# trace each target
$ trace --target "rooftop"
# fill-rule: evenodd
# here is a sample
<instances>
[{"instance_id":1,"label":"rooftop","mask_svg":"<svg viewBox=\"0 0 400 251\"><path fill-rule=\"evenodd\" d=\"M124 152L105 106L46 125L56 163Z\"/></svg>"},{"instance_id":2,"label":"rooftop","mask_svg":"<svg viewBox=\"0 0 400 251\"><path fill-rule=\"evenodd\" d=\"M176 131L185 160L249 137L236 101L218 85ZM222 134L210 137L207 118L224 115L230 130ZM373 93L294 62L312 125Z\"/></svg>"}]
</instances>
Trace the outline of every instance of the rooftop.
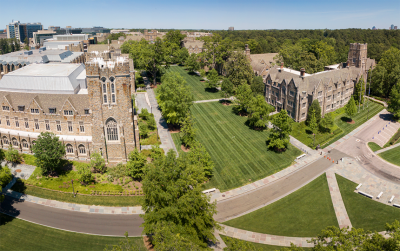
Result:
<instances>
[{"instance_id":1,"label":"rooftop","mask_svg":"<svg viewBox=\"0 0 400 251\"><path fill-rule=\"evenodd\" d=\"M21 63L46 63L55 62L70 63L76 58L83 54L83 52L73 52L66 50L57 49L53 50L41 50L31 50L32 54L25 54L26 51L19 51L8 53L9 54L0 55L0 63L14 63L12 62Z\"/></svg>"}]
</instances>

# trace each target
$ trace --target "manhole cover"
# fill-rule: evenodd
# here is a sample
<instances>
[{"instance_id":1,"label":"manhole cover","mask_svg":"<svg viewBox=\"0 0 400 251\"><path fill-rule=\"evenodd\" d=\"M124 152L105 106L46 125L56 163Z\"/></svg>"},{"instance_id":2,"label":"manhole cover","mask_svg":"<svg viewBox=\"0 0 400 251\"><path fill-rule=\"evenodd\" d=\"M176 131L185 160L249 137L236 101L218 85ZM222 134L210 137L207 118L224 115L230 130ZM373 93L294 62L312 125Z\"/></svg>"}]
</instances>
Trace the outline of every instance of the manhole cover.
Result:
<instances>
[{"instance_id":1,"label":"manhole cover","mask_svg":"<svg viewBox=\"0 0 400 251\"><path fill-rule=\"evenodd\" d=\"M19 173L21 172L21 169L16 169L16 172Z\"/></svg>"}]
</instances>

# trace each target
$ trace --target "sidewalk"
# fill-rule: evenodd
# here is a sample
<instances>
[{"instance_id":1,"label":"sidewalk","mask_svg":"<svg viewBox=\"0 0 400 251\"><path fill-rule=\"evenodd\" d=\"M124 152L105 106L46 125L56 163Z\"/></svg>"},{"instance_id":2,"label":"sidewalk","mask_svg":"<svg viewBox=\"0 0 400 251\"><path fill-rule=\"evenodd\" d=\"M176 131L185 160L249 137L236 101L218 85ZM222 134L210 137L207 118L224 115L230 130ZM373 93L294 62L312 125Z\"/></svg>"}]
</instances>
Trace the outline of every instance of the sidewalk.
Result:
<instances>
[{"instance_id":1,"label":"sidewalk","mask_svg":"<svg viewBox=\"0 0 400 251\"><path fill-rule=\"evenodd\" d=\"M398 143L389 147L387 147L383 149L376 151L373 153L377 154L390 150L397 147L400 147L400 143Z\"/></svg>"},{"instance_id":2,"label":"sidewalk","mask_svg":"<svg viewBox=\"0 0 400 251\"><path fill-rule=\"evenodd\" d=\"M232 100L232 98L228 98L224 99L226 98L223 98L219 99L215 99L207 100L203 100L193 101L193 103L199 103L214 102L228 100Z\"/></svg>"}]
</instances>

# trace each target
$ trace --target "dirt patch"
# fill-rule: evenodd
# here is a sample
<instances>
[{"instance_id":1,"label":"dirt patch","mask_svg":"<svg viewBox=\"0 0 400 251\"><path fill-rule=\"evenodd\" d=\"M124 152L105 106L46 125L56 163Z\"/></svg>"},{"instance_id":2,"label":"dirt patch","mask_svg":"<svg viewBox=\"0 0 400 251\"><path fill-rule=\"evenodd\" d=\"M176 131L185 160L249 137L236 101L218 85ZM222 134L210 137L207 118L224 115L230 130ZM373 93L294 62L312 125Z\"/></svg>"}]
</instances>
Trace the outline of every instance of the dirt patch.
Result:
<instances>
[{"instance_id":1,"label":"dirt patch","mask_svg":"<svg viewBox=\"0 0 400 251\"><path fill-rule=\"evenodd\" d=\"M355 121L353 120L351 121L346 122L349 124L355 124Z\"/></svg>"},{"instance_id":2,"label":"dirt patch","mask_svg":"<svg viewBox=\"0 0 400 251\"><path fill-rule=\"evenodd\" d=\"M262 131L266 128L262 127L254 127L253 129L257 131Z\"/></svg>"},{"instance_id":3,"label":"dirt patch","mask_svg":"<svg viewBox=\"0 0 400 251\"><path fill-rule=\"evenodd\" d=\"M21 171L21 169L16 169L15 171L18 173L22 172Z\"/></svg>"},{"instance_id":4,"label":"dirt patch","mask_svg":"<svg viewBox=\"0 0 400 251\"><path fill-rule=\"evenodd\" d=\"M149 237L145 236L143 236L143 238L144 244L147 250L154 251L154 246L151 244L150 239Z\"/></svg>"},{"instance_id":5,"label":"dirt patch","mask_svg":"<svg viewBox=\"0 0 400 251\"><path fill-rule=\"evenodd\" d=\"M168 124L168 128L171 134L172 133L179 133L180 132L180 128L177 126L172 125Z\"/></svg>"},{"instance_id":6,"label":"dirt patch","mask_svg":"<svg viewBox=\"0 0 400 251\"><path fill-rule=\"evenodd\" d=\"M205 80L200 80L200 82L205 82Z\"/></svg>"},{"instance_id":7,"label":"dirt patch","mask_svg":"<svg viewBox=\"0 0 400 251\"><path fill-rule=\"evenodd\" d=\"M228 102L223 102L222 105L226 106L230 106L232 104Z\"/></svg>"},{"instance_id":8,"label":"dirt patch","mask_svg":"<svg viewBox=\"0 0 400 251\"><path fill-rule=\"evenodd\" d=\"M181 147L182 151L187 152L191 151L190 150L190 148L185 147L182 143Z\"/></svg>"}]
</instances>

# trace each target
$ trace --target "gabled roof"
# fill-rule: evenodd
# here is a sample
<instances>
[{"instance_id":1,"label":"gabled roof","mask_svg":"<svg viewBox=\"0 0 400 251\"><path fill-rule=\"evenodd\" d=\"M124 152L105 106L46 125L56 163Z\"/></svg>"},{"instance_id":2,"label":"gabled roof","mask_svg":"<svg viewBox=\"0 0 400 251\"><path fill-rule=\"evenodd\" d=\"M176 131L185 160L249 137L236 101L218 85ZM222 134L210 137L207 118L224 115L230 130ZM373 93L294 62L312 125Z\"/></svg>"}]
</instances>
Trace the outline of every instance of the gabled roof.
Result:
<instances>
[{"instance_id":1,"label":"gabled roof","mask_svg":"<svg viewBox=\"0 0 400 251\"><path fill-rule=\"evenodd\" d=\"M277 53L265 53L263 54L250 54L250 63L252 67L253 71L258 72L256 73L260 74L265 70L270 68L275 61L273 58L277 55L279 54Z\"/></svg>"}]
</instances>

